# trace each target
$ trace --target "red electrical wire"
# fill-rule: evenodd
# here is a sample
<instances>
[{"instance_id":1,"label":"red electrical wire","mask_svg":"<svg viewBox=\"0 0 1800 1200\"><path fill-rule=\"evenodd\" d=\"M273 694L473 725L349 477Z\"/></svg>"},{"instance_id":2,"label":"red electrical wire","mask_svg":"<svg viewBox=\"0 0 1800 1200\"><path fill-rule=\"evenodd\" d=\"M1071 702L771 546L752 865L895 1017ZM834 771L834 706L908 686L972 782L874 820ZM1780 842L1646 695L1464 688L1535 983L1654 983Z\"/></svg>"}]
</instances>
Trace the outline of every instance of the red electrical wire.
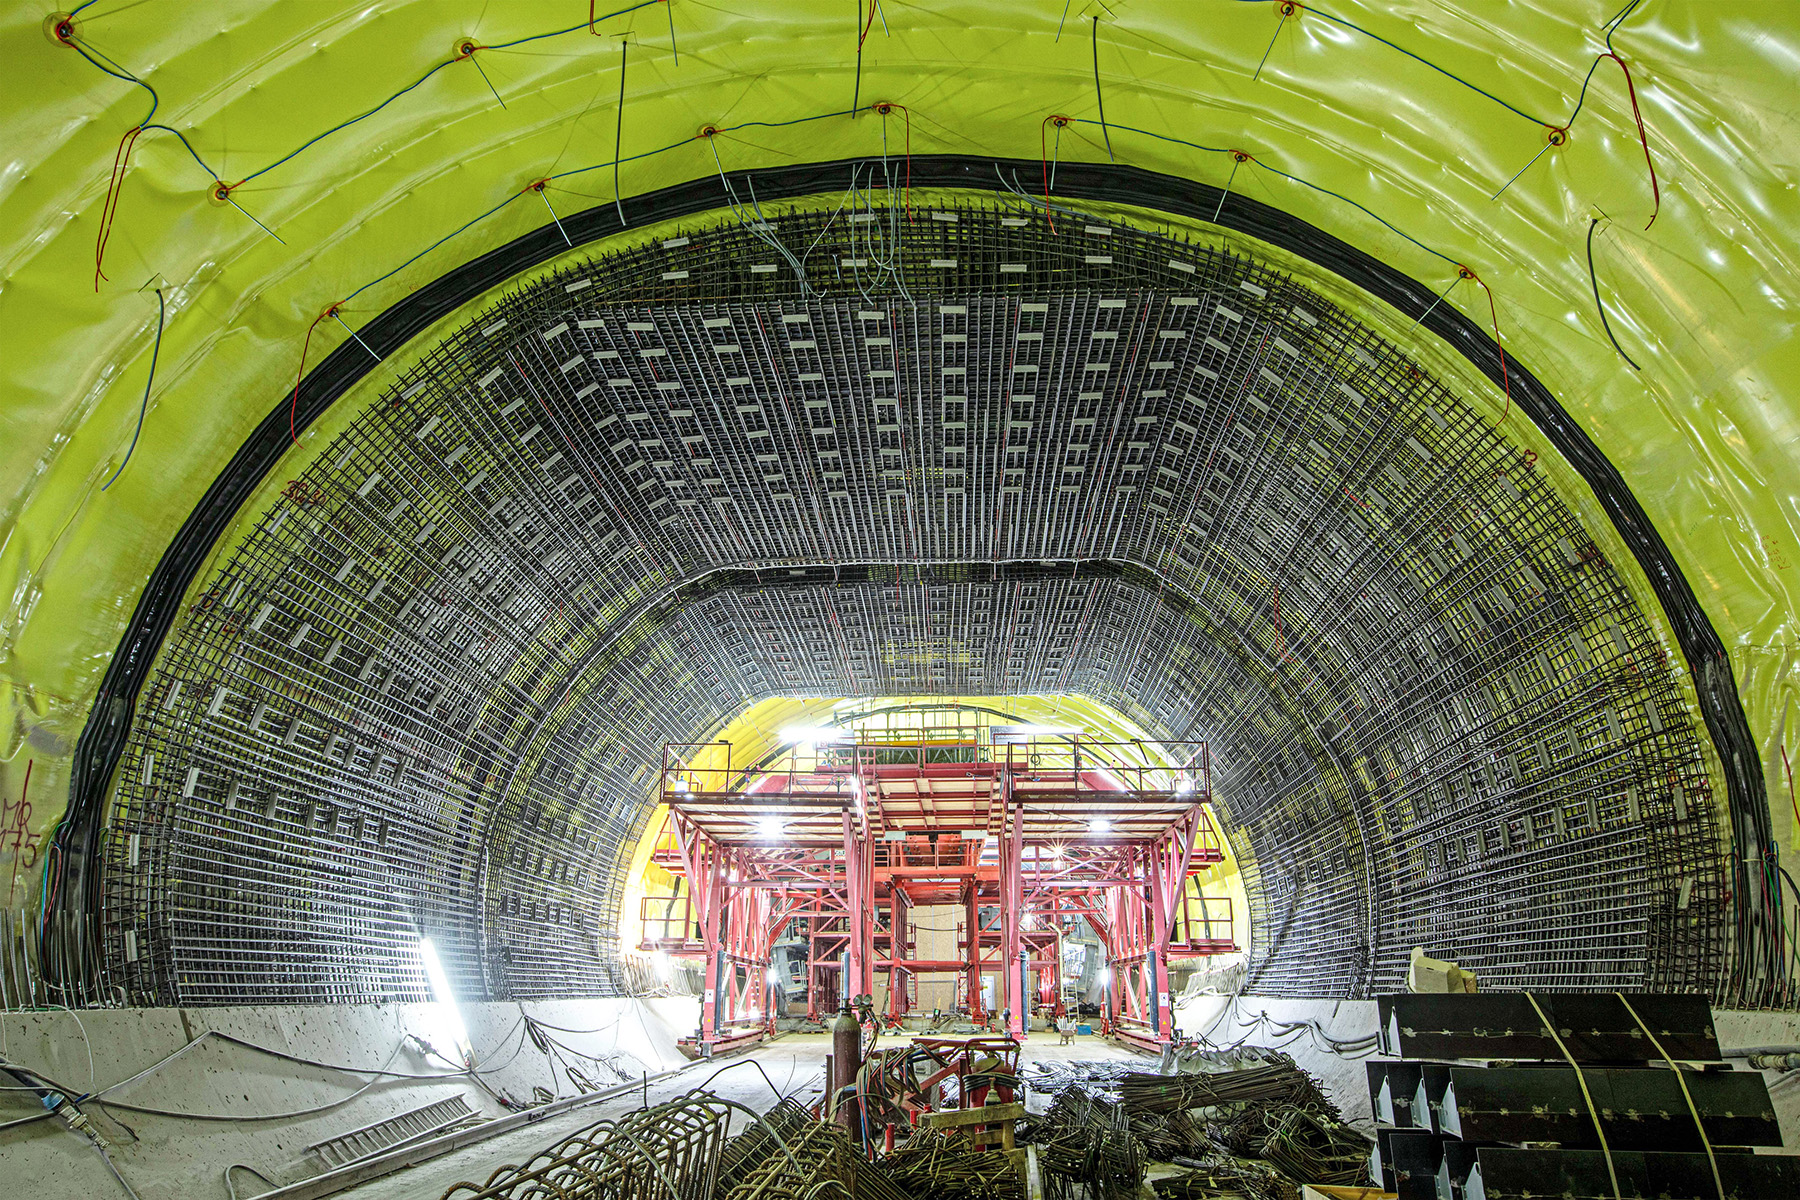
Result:
<instances>
[{"instance_id":1,"label":"red electrical wire","mask_svg":"<svg viewBox=\"0 0 1800 1200\"><path fill-rule=\"evenodd\" d=\"M34 759L28 759L27 767L21 792L21 797L16 813L15 822L18 828L18 838L13 848L16 855L25 838L26 825L33 810L27 800L30 780L34 763ZM9 872L8 907L11 905L17 880L17 872Z\"/></svg>"},{"instance_id":2,"label":"red electrical wire","mask_svg":"<svg viewBox=\"0 0 1800 1200\"><path fill-rule=\"evenodd\" d=\"M290 405L290 440L294 445L299 446L296 427L298 394L304 374L304 368L312 333L323 320L336 314L341 306L341 302L335 302L317 316L309 327L303 343L303 348Z\"/></svg>"},{"instance_id":3,"label":"red electrical wire","mask_svg":"<svg viewBox=\"0 0 1800 1200\"><path fill-rule=\"evenodd\" d=\"M1498 325L1496 304L1492 290L1478 275L1468 268L1459 264L1459 273L1464 277L1472 279L1487 292L1490 302L1490 314L1493 325L1495 341L1500 357L1506 401L1501 420L1504 422L1510 413L1510 379L1507 361Z\"/></svg>"},{"instance_id":4,"label":"red electrical wire","mask_svg":"<svg viewBox=\"0 0 1800 1200\"><path fill-rule=\"evenodd\" d=\"M116 152L97 232L94 289L98 291L100 281L107 278L103 271L103 258L122 193L122 187L131 151L144 129L141 125L128 129L121 139Z\"/></svg>"},{"instance_id":5,"label":"red electrical wire","mask_svg":"<svg viewBox=\"0 0 1800 1200\"><path fill-rule=\"evenodd\" d=\"M1616 62L1624 73L1633 114L1640 137L1651 179L1654 203L1652 216L1645 226L1646 230L1653 224L1660 210L1660 188L1648 145L1646 130L1635 94L1635 89L1628 67L1622 58L1609 50L1603 57L1609 58Z\"/></svg>"},{"instance_id":6,"label":"red electrical wire","mask_svg":"<svg viewBox=\"0 0 1800 1200\"><path fill-rule=\"evenodd\" d=\"M1779 748L1781 753L1787 777L1790 795L1790 803L1794 808L1796 819L1796 827L1800 829L1800 801L1796 801L1795 794L1794 778L1790 762L1784 744L1780 744Z\"/></svg>"},{"instance_id":7,"label":"red electrical wire","mask_svg":"<svg viewBox=\"0 0 1800 1200\"><path fill-rule=\"evenodd\" d=\"M871 29L878 10L879 0L870 0L867 18L859 34L858 49L861 50Z\"/></svg>"}]
</instances>

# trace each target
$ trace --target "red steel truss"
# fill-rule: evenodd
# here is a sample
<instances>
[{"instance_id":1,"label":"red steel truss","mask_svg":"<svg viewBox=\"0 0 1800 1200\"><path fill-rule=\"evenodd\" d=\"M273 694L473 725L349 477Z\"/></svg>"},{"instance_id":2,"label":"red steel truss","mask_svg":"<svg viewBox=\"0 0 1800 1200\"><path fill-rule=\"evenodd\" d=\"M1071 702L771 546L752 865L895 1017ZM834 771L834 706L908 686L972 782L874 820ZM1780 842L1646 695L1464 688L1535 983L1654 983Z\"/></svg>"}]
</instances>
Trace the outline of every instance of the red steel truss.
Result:
<instances>
[{"instance_id":1,"label":"red steel truss","mask_svg":"<svg viewBox=\"0 0 1800 1200\"><path fill-rule=\"evenodd\" d=\"M642 949L701 961L705 980L697 1053L708 1053L763 1036L775 1027L767 981L772 947L797 919L807 922L809 1003L814 1016L829 995L872 995L877 976L886 976L890 1020L906 1016L920 974L956 973L972 1020L983 1022L983 976L998 976L1009 1032L1022 1036L1031 1010L1059 1013L1063 929L1079 917L1090 923L1107 951L1109 979L1104 1025L1114 1035L1154 1047L1171 1039L1169 960L1235 951L1228 910L1221 917L1187 884L1192 875L1224 859L1209 813L1210 783L1207 747L1197 742L1103 742L1063 737L992 744L982 741L869 741L798 749L779 766L695 767L702 745L669 745L664 752L660 795L668 813L654 859L677 877L675 894L644 898ZM917 959L908 913L920 905L959 905L964 911L955 959Z\"/></svg>"}]
</instances>

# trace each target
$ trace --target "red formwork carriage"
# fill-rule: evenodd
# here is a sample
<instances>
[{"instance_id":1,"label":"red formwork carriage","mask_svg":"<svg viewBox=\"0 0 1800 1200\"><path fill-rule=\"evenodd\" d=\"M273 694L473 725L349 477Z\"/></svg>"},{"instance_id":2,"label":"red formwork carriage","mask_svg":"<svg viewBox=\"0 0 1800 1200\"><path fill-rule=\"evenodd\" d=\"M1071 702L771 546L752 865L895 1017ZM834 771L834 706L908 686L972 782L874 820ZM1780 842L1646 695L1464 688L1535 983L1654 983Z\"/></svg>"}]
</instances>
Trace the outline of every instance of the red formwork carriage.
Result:
<instances>
[{"instance_id":1,"label":"red formwork carriage","mask_svg":"<svg viewBox=\"0 0 1800 1200\"><path fill-rule=\"evenodd\" d=\"M713 744L666 746L660 776L666 820L653 858L676 877L675 894L644 898L642 949L699 961L704 975L701 1028L692 1049L705 1055L762 1037L775 1027L769 974L773 947L797 920L806 921L808 1004L820 1016L820 1001L873 995L878 977L887 984L886 1018L895 1025L909 1012L919 975L954 973L971 1021L984 1024L983 977L1002 980L994 994L1009 1033L1021 1036L1033 1011L1060 1015L1063 931L1078 916L1095 930L1108 958L1103 1025L1112 1035L1153 1048L1171 1040L1169 961L1235 951L1228 903L1199 896L1188 880L1224 858L1211 817L1208 755L1203 742L1093 741L1076 735L1008 737L997 726L987 738L880 737L806 746L748 768L731 765L729 747ZM963 909L955 958L918 959L908 914L915 907L949 905Z\"/></svg>"}]
</instances>

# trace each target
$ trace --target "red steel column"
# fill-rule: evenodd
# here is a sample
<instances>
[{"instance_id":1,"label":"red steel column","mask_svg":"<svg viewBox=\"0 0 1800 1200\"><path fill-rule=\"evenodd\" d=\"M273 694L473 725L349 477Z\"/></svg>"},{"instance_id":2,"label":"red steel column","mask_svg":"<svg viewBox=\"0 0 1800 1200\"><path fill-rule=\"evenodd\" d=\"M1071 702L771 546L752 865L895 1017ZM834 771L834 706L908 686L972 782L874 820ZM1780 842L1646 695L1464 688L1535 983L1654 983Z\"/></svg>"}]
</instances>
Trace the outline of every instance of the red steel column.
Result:
<instances>
[{"instance_id":1,"label":"red steel column","mask_svg":"<svg viewBox=\"0 0 1800 1200\"><path fill-rule=\"evenodd\" d=\"M1006 1005L1012 1011L1008 1029L1016 1037L1023 1037L1029 1027L1030 994L1025 981L1025 966L1021 959L1021 927L1023 903L1023 819L1013 787L1012 773L1008 770L1002 776L1003 832L1000 846L1002 903L1002 967L1006 983Z\"/></svg>"}]
</instances>

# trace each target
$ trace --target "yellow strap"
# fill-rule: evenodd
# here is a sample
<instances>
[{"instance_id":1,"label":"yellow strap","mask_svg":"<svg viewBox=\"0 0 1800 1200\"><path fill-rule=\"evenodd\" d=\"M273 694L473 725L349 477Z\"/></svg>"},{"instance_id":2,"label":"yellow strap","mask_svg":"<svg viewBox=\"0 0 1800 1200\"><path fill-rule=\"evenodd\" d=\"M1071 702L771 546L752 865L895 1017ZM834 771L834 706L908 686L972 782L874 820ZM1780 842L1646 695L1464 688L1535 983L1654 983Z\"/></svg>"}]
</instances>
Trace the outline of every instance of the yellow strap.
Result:
<instances>
[{"instance_id":1,"label":"yellow strap","mask_svg":"<svg viewBox=\"0 0 1800 1200\"><path fill-rule=\"evenodd\" d=\"M1605 1160L1615 1200L1623 1200L1613 1160L1600 1119L1582 1070L1532 993L1526 991L1524 994L1536 1012L1545 1029L1575 1072Z\"/></svg>"},{"instance_id":2,"label":"yellow strap","mask_svg":"<svg viewBox=\"0 0 1800 1200\"><path fill-rule=\"evenodd\" d=\"M1719 1200L1726 1200L1726 1194L1717 1165L1716 1157L1681 1071L1623 994L1615 992L1616 996L1675 1075L1708 1157Z\"/></svg>"}]
</instances>

